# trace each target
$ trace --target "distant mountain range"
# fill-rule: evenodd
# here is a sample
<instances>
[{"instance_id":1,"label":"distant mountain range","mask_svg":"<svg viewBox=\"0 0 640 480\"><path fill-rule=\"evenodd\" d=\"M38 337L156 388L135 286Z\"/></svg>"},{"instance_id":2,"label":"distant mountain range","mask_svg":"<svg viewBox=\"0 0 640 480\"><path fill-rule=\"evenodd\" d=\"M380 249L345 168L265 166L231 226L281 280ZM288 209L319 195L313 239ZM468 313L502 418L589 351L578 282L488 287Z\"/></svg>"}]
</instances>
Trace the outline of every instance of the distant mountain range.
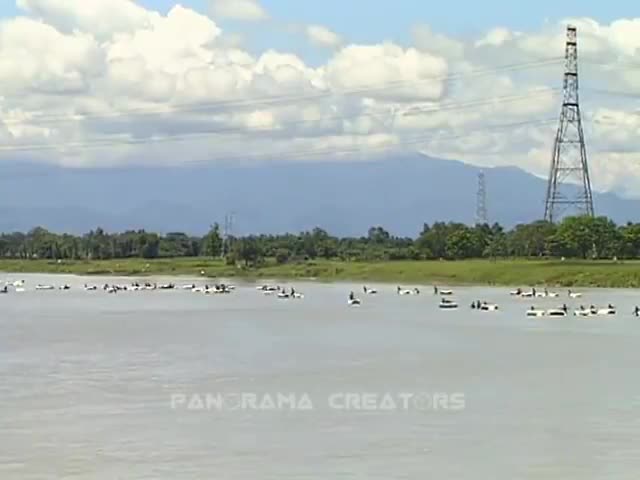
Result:
<instances>
[{"instance_id":1,"label":"distant mountain range","mask_svg":"<svg viewBox=\"0 0 640 480\"><path fill-rule=\"evenodd\" d=\"M0 231L26 231L37 225L59 232L82 233L99 226L109 231L141 228L160 232L179 231L201 235L215 221L222 223L226 213L234 212L234 230L236 234L297 232L319 226L337 235L363 235L371 225L382 225L396 235L416 235L424 222L441 220L471 223L474 219L478 168L457 161L443 160L413 155L365 162L348 162L342 161L265 163L249 166L219 164L203 167L146 167L101 169L73 169L14 161L0 163ZM542 217L546 181L516 168L485 169L490 220L508 226ZM640 201L625 199L607 193L594 195L597 213L609 216L618 222L637 221L640 216Z\"/></svg>"}]
</instances>

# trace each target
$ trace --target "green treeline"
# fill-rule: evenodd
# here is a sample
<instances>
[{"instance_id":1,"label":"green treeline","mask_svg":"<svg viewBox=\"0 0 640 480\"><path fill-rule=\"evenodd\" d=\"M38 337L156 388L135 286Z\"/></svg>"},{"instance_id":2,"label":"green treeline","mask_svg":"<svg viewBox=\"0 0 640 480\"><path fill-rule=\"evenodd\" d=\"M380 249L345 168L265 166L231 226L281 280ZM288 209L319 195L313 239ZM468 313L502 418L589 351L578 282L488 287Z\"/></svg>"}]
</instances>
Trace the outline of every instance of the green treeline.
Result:
<instances>
[{"instance_id":1,"label":"green treeline","mask_svg":"<svg viewBox=\"0 0 640 480\"><path fill-rule=\"evenodd\" d=\"M164 235L142 231L130 231L122 233L110 233L97 229L81 236L53 233L39 227L27 233L0 234L0 257L16 259L50 259L99 260L135 258L218 257L224 256L230 264L240 262L248 266L258 266L265 258L274 259L278 264L313 259L327 259L351 261L417 260L440 259L558 257L587 259L592 258L640 258L640 224L617 225L606 217L568 217L557 225L541 221L519 225L508 231L498 224L470 226L464 224L437 222L431 225L425 224L418 238L395 237L380 226L370 228L367 236L356 238L338 238L319 228L298 234L272 235L254 235L223 240L219 226L215 224L204 237L189 236L183 233L171 233Z\"/></svg>"}]
</instances>

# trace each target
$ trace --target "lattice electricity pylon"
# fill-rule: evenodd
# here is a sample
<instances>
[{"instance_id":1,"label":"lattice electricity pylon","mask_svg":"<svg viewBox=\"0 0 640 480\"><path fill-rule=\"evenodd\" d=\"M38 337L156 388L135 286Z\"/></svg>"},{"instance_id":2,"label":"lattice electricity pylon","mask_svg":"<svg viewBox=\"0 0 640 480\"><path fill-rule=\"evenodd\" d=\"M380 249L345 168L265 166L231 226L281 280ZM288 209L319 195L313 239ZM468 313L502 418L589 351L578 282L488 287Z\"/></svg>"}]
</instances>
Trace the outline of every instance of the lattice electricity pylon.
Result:
<instances>
[{"instance_id":1,"label":"lattice electricity pylon","mask_svg":"<svg viewBox=\"0 0 640 480\"><path fill-rule=\"evenodd\" d=\"M579 102L577 35L576 27L569 25L567 29L564 82L563 90L564 94L558 129L555 139L545 204L545 220L553 222L569 210L574 210L575 214L594 216L593 200Z\"/></svg>"},{"instance_id":2,"label":"lattice electricity pylon","mask_svg":"<svg viewBox=\"0 0 640 480\"><path fill-rule=\"evenodd\" d=\"M478 186L476 202L476 225L488 224L487 196L486 189L486 181L484 172L481 170L478 174Z\"/></svg>"}]
</instances>

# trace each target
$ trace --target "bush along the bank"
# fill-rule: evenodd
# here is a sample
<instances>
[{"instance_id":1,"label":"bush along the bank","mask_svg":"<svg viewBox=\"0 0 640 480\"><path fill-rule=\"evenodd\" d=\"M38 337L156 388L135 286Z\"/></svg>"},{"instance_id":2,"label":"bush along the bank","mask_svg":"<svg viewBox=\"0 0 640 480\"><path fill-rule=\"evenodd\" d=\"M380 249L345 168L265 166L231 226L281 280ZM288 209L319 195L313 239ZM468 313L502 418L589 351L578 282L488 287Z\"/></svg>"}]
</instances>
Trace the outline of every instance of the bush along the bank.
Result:
<instances>
[{"instance_id":1,"label":"bush along the bank","mask_svg":"<svg viewBox=\"0 0 640 480\"><path fill-rule=\"evenodd\" d=\"M142 230L119 233L109 233L100 228L83 235L57 234L42 228L36 228L27 233L7 233L0 235L0 257L7 259L101 260L134 258L225 257L228 263L250 268L261 266L266 258L273 259L279 264L317 259L352 261L421 260L439 259L454 260L478 258L492 259L514 257L521 258L542 257L594 259L614 258L625 259L640 258L640 224L632 223L619 226L606 217L567 217L559 225L541 221L518 225L508 231L498 224L469 226L461 223L439 222L424 225L420 234L414 238L395 236L380 226L371 227L364 237L337 237L320 228L298 234L254 235L224 238L217 223L206 235L199 237L177 232L163 235Z\"/></svg>"}]
</instances>

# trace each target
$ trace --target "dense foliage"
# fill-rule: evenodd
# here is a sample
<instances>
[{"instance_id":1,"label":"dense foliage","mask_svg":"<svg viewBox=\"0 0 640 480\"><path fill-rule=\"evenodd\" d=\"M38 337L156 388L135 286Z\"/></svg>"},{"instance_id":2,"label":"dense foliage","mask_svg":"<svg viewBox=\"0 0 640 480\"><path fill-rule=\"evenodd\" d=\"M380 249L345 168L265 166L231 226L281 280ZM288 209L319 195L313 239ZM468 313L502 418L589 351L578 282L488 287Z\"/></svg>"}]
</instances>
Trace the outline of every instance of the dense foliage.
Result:
<instances>
[{"instance_id":1,"label":"dense foliage","mask_svg":"<svg viewBox=\"0 0 640 480\"><path fill-rule=\"evenodd\" d=\"M514 257L619 258L640 258L640 224L616 225L606 217L568 217L557 225L541 221L519 225L508 232L498 224L470 226L464 224L436 222L432 225L425 224L418 238L395 237L380 226L370 228L367 236L359 238L338 238L319 228L299 234L271 235L254 235L223 240L219 227L215 224L204 238L179 233L160 234L138 231L110 234L99 228L82 236L52 233L42 228L36 228L27 233L0 234L0 256L4 258L89 259L225 256L230 263L241 262L247 265L258 265L267 257L279 263L318 258L358 261L489 258Z\"/></svg>"}]
</instances>

